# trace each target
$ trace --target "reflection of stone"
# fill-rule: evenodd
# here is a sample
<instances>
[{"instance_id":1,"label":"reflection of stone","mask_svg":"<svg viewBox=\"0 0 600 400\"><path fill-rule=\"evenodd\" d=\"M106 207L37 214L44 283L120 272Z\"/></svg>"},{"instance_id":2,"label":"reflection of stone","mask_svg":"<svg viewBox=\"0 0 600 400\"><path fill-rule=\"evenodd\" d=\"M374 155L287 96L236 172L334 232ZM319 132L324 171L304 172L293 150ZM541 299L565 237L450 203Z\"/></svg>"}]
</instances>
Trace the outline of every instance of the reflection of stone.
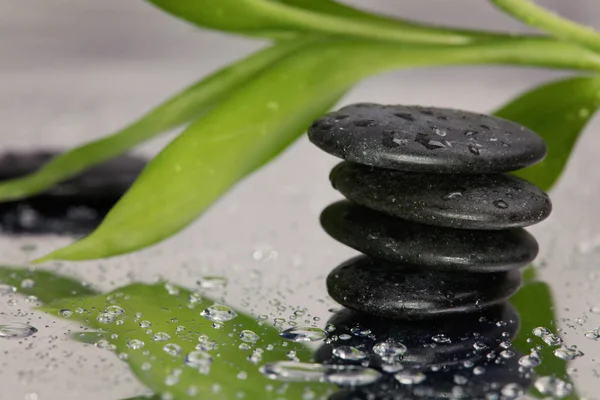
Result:
<instances>
[{"instance_id":1,"label":"reflection of stone","mask_svg":"<svg viewBox=\"0 0 600 400\"><path fill-rule=\"evenodd\" d=\"M14 234L86 234L93 230L111 208L132 184L146 164L145 160L131 156L121 156L93 168L75 177L65 181L42 193L25 199L0 203L0 228L3 233ZM20 177L33 172L41 167L58 153L48 152L38 152L34 153L7 153L0 157L0 181Z\"/></svg>"}]
</instances>

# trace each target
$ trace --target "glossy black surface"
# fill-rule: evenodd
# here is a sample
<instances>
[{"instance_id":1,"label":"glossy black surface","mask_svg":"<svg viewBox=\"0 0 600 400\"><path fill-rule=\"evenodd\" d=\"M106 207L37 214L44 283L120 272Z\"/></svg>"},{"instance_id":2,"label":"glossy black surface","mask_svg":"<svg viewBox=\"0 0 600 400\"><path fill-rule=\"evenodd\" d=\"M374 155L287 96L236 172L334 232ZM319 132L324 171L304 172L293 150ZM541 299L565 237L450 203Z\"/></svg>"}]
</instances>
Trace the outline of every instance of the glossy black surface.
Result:
<instances>
[{"instance_id":1,"label":"glossy black surface","mask_svg":"<svg viewBox=\"0 0 600 400\"><path fill-rule=\"evenodd\" d=\"M475 231L429 226L404 221L366 208L347 201L340 201L327 207L321 214L321 223L326 232L335 239L368 255L394 262L401 262L421 266L428 269L455 271L484 272L494 272L515 269L530 263L537 255L538 245L535 239L527 232L520 228L497 231Z\"/></svg>"},{"instance_id":2,"label":"glossy black surface","mask_svg":"<svg viewBox=\"0 0 600 400\"><path fill-rule=\"evenodd\" d=\"M428 318L451 314L476 311L504 301L517 291L521 282L521 274L519 270L482 274L448 272L424 270L407 264L394 264L364 256L358 256L338 266L327 276L327 289L330 296L337 302L348 308L381 317L395 319Z\"/></svg>"},{"instance_id":3,"label":"glossy black surface","mask_svg":"<svg viewBox=\"0 0 600 400\"><path fill-rule=\"evenodd\" d=\"M495 230L528 226L539 222L547 218L551 211L551 203L549 198L541 189L518 177L506 174L480 175L456 175L426 174L396 171L365 166L354 163L344 162L332 169L330 176L333 187L354 202L390 215L414 222L431 225L465 229Z\"/></svg>"},{"instance_id":4,"label":"glossy black surface","mask_svg":"<svg viewBox=\"0 0 600 400\"><path fill-rule=\"evenodd\" d=\"M375 317L344 308L332 316L327 323L335 328L330 334L336 339L320 347L317 353L317 362L336 363L346 363L331 353L334 349L341 346L352 346L367 354L367 358L359 362L363 365L367 359L369 367L380 369L386 364L372 348L379 343L400 343L406 347L406 351L401 358L401 364L406 368L426 370L436 367L452 365L480 358L499 347L501 343L509 341L516 335L519 327L519 318L513 307L508 304L503 304L476 313L459 315L428 320L397 321ZM356 332L368 332L370 333L357 335ZM343 341L340 336L348 338Z\"/></svg>"},{"instance_id":5,"label":"glossy black surface","mask_svg":"<svg viewBox=\"0 0 600 400\"><path fill-rule=\"evenodd\" d=\"M492 116L451 109L415 106L387 105L365 103L351 105L325 115L314 123L308 131L309 139L322 150L345 160L367 165L404 171L466 174L497 173L517 170L534 164L544 158L547 149L543 139L533 132L513 122Z\"/></svg>"},{"instance_id":6,"label":"glossy black surface","mask_svg":"<svg viewBox=\"0 0 600 400\"><path fill-rule=\"evenodd\" d=\"M92 168L77 176L60 183L44 192L25 199L0 203L0 224L1 232L7 234L48 234L73 235L86 234L95 228L111 208L129 188L146 164L146 160L133 156L121 156ZM0 157L0 181L20 177L37 170L58 153L46 151L23 153L9 152Z\"/></svg>"}]
</instances>

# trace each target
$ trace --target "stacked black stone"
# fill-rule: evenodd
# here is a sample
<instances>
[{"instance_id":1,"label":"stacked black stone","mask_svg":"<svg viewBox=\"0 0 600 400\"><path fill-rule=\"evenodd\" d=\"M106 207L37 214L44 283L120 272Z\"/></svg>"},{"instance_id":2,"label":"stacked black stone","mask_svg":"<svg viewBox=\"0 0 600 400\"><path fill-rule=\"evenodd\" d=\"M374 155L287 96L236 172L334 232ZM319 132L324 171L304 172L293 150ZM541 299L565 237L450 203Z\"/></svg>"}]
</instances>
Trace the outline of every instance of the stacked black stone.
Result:
<instances>
[{"instance_id":1,"label":"stacked black stone","mask_svg":"<svg viewBox=\"0 0 600 400\"><path fill-rule=\"evenodd\" d=\"M334 187L348 199L331 205L320 215L323 227L333 238L363 253L334 269L326 279L329 295L345 307L374 316L395 319L420 319L480 311L504 302L519 289L521 281L520 269L537 257L538 242L522 228L540 222L550 214L551 204L547 195L531 183L506 173L535 164L543 159L547 151L543 138L523 126L497 117L450 109L394 105L356 104L328 114L316 121L309 130L309 139L323 150L345 160L333 169L330 178Z\"/></svg>"}]
</instances>

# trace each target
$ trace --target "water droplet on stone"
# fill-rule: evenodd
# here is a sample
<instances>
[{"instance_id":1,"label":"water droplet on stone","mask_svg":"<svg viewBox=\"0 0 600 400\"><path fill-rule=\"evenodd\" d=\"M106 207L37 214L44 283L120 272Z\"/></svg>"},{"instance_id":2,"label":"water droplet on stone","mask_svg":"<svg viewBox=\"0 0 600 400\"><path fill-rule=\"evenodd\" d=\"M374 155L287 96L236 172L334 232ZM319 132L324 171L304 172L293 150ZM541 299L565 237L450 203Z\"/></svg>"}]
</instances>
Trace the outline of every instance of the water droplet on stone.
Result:
<instances>
[{"instance_id":1,"label":"water droplet on stone","mask_svg":"<svg viewBox=\"0 0 600 400\"><path fill-rule=\"evenodd\" d=\"M352 338L352 336L348 334L340 334L338 338L341 340L348 340Z\"/></svg>"},{"instance_id":2,"label":"water droplet on stone","mask_svg":"<svg viewBox=\"0 0 600 400\"><path fill-rule=\"evenodd\" d=\"M337 357L344 360L348 360L355 361L364 359L367 355L367 354L354 347L350 346L341 346L333 349L332 354Z\"/></svg>"},{"instance_id":3,"label":"water droplet on stone","mask_svg":"<svg viewBox=\"0 0 600 400\"><path fill-rule=\"evenodd\" d=\"M443 334L438 334L431 337L432 341L436 343L445 344L452 343L451 339L446 336Z\"/></svg>"},{"instance_id":4,"label":"water droplet on stone","mask_svg":"<svg viewBox=\"0 0 600 400\"><path fill-rule=\"evenodd\" d=\"M585 335L586 338L596 341L600 340L600 328L594 330L586 332Z\"/></svg>"},{"instance_id":5,"label":"water droplet on stone","mask_svg":"<svg viewBox=\"0 0 600 400\"><path fill-rule=\"evenodd\" d=\"M395 379L400 383L404 385L416 385L423 382L426 378L425 374L421 372L411 371L401 371L394 375Z\"/></svg>"},{"instance_id":6,"label":"water droplet on stone","mask_svg":"<svg viewBox=\"0 0 600 400\"><path fill-rule=\"evenodd\" d=\"M295 342L310 342L323 340L327 337L327 333L322 329L315 327L303 326L289 328L279 334L280 336L285 339Z\"/></svg>"},{"instance_id":7,"label":"water droplet on stone","mask_svg":"<svg viewBox=\"0 0 600 400\"><path fill-rule=\"evenodd\" d=\"M460 192L451 192L450 194L444 195L442 199L445 200L449 200L459 198L460 198L464 195Z\"/></svg>"},{"instance_id":8,"label":"water droplet on stone","mask_svg":"<svg viewBox=\"0 0 600 400\"><path fill-rule=\"evenodd\" d=\"M316 364L284 361L265 364L260 368L260 372L265 376L270 379L288 382L330 382L342 386L356 386L367 385L375 382L381 377L380 373L373 369L356 366L332 365Z\"/></svg>"},{"instance_id":9,"label":"water droplet on stone","mask_svg":"<svg viewBox=\"0 0 600 400\"><path fill-rule=\"evenodd\" d=\"M209 307L202 311L201 315L207 319L213 321L219 322L228 321L233 319L237 317L237 313L230 308L224 305L218 304L215 303Z\"/></svg>"},{"instance_id":10,"label":"water droplet on stone","mask_svg":"<svg viewBox=\"0 0 600 400\"><path fill-rule=\"evenodd\" d=\"M515 383L509 383L502 387L501 392L501 393L505 400L512 400L516 399L521 396L525 394L524 390L519 384Z\"/></svg>"},{"instance_id":11,"label":"water droplet on stone","mask_svg":"<svg viewBox=\"0 0 600 400\"><path fill-rule=\"evenodd\" d=\"M153 340L157 342L159 342L166 341L171 339L170 335L164 332L156 332L152 337Z\"/></svg>"},{"instance_id":12,"label":"water droplet on stone","mask_svg":"<svg viewBox=\"0 0 600 400\"><path fill-rule=\"evenodd\" d=\"M479 156L480 155L480 151L478 147L471 145L469 145L468 148L469 152L470 152L475 155Z\"/></svg>"},{"instance_id":13,"label":"water droplet on stone","mask_svg":"<svg viewBox=\"0 0 600 400\"><path fill-rule=\"evenodd\" d=\"M172 356L177 356L181 354L182 350L181 346L178 345L173 343L168 343L163 346L163 350L168 354Z\"/></svg>"},{"instance_id":14,"label":"water droplet on stone","mask_svg":"<svg viewBox=\"0 0 600 400\"><path fill-rule=\"evenodd\" d=\"M505 201L501 200L496 200L498 201L494 201L493 203L495 207L500 209L504 209L508 208L508 204Z\"/></svg>"},{"instance_id":15,"label":"water droplet on stone","mask_svg":"<svg viewBox=\"0 0 600 400\"><path fill-rule=\"evenodd\" d=\"M14 322L9 324L0 324L0 338L25 338L31 336L39 331L35 328L26 324Z\"/></svg>"},{"instance_id":16,"label":"water droplet on stone","mask_svg":"<svg viewBox=\"0 0 600 400\"><path fill-rule=\"evenodd\" d=\"M404 344L396 342L388 341L383 342L379 342L373 346L373 352L380 357L385 360L393 360L398 358L405 354L407 350L407 348Z\"/></svg>"},{"instance_id":17,"label":"water droplet on stone","mask_svg":"<svg viewBox=\"0 0 600 400\"><path fill-rule=\"evenodd\" d=\"M371 330L364 328L360 326L356 326L351 329L351 333L355 336L361 337L365 337L371 334Z\"/></svg>"}]
</instances>

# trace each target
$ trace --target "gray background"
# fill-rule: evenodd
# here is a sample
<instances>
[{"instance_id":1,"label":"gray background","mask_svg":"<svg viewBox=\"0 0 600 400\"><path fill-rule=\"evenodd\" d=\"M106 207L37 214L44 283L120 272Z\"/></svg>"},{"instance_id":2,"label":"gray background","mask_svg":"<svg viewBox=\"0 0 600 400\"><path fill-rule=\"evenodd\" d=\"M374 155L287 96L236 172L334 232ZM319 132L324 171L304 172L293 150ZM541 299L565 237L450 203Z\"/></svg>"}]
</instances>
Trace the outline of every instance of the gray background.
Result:
<instances>
[{"instance_id":1,"label":"gray background","mask_svg":"<svg viewBox=\"0 0 600 400\"><path fill-rule=\"evenodd\" d=\"M73 146L118 129L170 95L217 68L259 48L263 43L214 32L202 31L162 13L142 1L104 0L0 0L0 125L2 150ZM105 261L45 266L76 275L106 290L134 280L153 280L160 276L189 287L205 274L225 275L231 280L226 295L227 303L258 314L269 313L272 317L290 315L274 309L268 302L276 298L289 306L306 306L311 314L326 319L333 303L325 296L324 275L338 263L354 253L325 236L317 224L318 213L325 205L339 197L328 185L327 174L336 161L301 140L273 163L239 185L184 232L146 251ZM555 211L549 220L532 229L543 247L538 263L545 279L554 286L564 339L570 345L577 345L587 355L573 364L575 382L588 398L598 398L598 359L600 343L583 338L583 332L600 325L600 315L589 312L590 307L600 305L596 266L600 253L600 187L597 176L600 141L596 134L600 124L596 121L588 127L563 178L552 194ZM30 305L18 296L16 305L10 306L6 297L0 298L0 321L29 321L41 331L25 342L0 341L0 400L36 400L115 399L143 392L124 364L105 351L65 340L66 329L77 328L64 321L56 321L30 309ZM524 89L566 73L554 71L500 67L464 67L395 72L363 81L342 102L364 101L414 103L470 109L484 112L495 108ZM515 32L526 30L481 0L356 0L349 2L366 8L430 21L509 30ZM24 265L31 256L20 249L23 244L36 242L35 256L68 242L65 238L19 239L0 237L2 263ZM542 3L573 19L600 27L600 8L595 0L555 0ZM172 135L143 146L137 151L153 155Z\"/></svg>"}]
</instances>

